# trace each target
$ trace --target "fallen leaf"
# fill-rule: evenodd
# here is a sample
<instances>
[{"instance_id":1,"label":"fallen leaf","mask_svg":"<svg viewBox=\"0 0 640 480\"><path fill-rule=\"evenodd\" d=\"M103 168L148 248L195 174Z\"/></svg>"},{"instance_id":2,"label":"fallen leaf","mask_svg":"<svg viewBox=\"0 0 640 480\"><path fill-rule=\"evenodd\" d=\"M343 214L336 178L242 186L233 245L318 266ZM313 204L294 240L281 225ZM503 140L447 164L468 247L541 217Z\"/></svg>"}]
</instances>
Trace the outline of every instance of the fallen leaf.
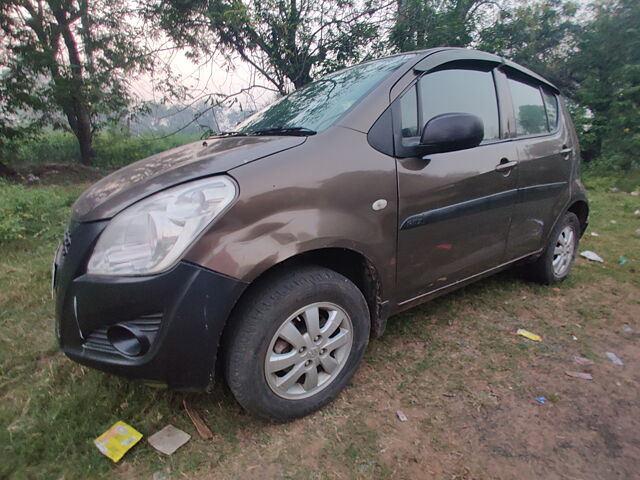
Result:
<instances>
[{"instance_id":1,"label":"fallen leaf","mask_svg":"<svg viewBox=\"0 0 640 480\"><path fill-rule=\"evenodd\" d=\"M571 377L576 378L588 380L593 380L593 376L589 373L581 372L570 371L566 371L565 374Z\"/></svg>"},{"instance_id":2,"label":"fallen leaf","mask_svg":"<svg viewBox=\"0 0 640 480\"><path fill-rule=\"evenodd\" d=\"M595 362L587 358L581 356L575 355L571 359L576 363L585 366L589 366L594 365Z\"/></svg>"},{"instance_id":3,"label":"fallen leaf","mask_svg":"<svg viewBox=\"0 0 640 480\"><path fill-rule=\"evenodd\" d=\"M213 434L202 418L198 411L191 405L187 397L185 397L183 401L183 405L188 415L202 439L208 440L213 438Z\"/></svg>"}]
</instances>

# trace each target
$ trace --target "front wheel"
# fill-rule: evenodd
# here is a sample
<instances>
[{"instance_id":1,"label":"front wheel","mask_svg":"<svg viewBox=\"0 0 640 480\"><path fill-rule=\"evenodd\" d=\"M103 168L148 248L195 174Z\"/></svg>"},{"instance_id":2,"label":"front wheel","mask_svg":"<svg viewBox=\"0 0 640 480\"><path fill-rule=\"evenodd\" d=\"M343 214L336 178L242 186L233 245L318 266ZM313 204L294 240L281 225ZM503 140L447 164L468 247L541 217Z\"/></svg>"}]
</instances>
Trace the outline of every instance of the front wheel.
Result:
<instances>
[{"instance_id":1,"label":"front wheel","mask_svg":"<svg viewBox=\"0 0 640 480\"><path fill-rule=\"evenodd\" d=\"M252 414L271 421L288 421L316 411L336 397L354 374L367 346L370 324L368 307L362 293L350 280L334 271L320 267L297 267L265 278L244 298L236 313L231 318L230 331L226 338L225 372L228 385L239 403Z\"/></svg>"},{"instance_id":2,"label":"front wheel","mask_svg":"<svg viewBox=\"0 0 640 480\"><path fill-rule=\"evenodd\" d=\"M549 238L549 241L543 253L535 262L530 265L530 271L534 279L540 283L551 284L559 282L565 279L569 274L573 265L578 247L580 232L580 224L578 219L574 213L567 212L557 223Z\"/></svg>"}]
</instances>

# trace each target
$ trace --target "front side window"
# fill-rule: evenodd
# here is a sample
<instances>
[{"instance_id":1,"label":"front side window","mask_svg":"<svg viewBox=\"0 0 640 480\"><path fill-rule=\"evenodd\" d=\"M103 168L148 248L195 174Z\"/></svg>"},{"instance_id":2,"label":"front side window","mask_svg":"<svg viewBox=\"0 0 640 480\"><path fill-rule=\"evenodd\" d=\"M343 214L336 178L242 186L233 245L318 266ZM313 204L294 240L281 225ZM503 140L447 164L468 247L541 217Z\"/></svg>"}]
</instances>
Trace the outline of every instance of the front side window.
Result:
<instances>
[{"instance_id":1,"label":"front side window","mask_svg":"<svg viewBox=\"0 0 640 480\"><path fill-rule=\"evenodd\" d=\"M385 78L411 58L415 54L405 54L368 62L330 74L286 96L255 114L236 127L237 131L249 134L256 131L272 128L305 128L319 132L328 128L349 109Z\"/></svg>"},{"instance_id":2,"label":"front side window","mask_svg":"<svg viewBox=\"0 0 640 480\"><path fill-rule=\"evenodd\" d=\"M545 133L549 131L545 107L540 89L538 87L509 78L508 81L511 93L516 121L516 132L517 136L524 136Z\"/></svg>"},{"instance_id":3,"label":"front side window","mask_svg":"<svg viewBox=\"0 0 640 480\"><path fill-rule=\"evenodd\" d=\"M443 113L466 113L475 115L482 119L484 126L484 140L499 139L499 118L496 94L492 72L464 69L451 69L429 73L421 79L418 84L422 122L424 125L432 118Z\"/></svg>"}]
</instances>

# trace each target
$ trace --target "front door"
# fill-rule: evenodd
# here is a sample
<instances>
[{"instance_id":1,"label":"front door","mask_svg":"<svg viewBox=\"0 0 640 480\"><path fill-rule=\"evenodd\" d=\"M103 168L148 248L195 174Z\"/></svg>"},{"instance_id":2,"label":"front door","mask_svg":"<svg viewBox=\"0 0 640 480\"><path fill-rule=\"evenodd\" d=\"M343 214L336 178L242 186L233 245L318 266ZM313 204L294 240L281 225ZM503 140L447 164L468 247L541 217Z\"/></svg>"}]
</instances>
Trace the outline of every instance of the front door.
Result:
<instances>
[{"instance_id":1,"label":"front door","mask_svg":"<svg viewBox=\"0 0 640 480\"><path fill-rule=\"evenodd\" d=\"M427 121L439 114L456 112L469 113L479 116L483 121L485 134L482 145L472 149L428 155L424 158L412 157L397 159L399 198L399 215L397 277L398 301L402 304L499 265L503 261L511 218L517 195L516 148L513 142L501 141L497 98L492 69L457 68L429 72L419 80L416 85L405 92L398 102L402 135L409 144Z\"/></svg>"}]
</instances>

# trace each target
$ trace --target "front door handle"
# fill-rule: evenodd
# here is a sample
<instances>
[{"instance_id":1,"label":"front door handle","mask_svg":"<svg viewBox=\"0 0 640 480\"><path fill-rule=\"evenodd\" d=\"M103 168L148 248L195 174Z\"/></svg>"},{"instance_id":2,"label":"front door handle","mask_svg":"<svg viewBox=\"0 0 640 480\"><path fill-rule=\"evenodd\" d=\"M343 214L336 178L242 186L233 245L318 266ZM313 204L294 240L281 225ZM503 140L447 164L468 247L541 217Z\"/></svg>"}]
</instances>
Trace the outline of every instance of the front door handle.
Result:
<instances>
[{"instance_id":1,"label":"front door handle","mask_svg":"<svg viewBox=\"0 0 640 480\"><path fill-rule=\"evenodd\" d=\"M516 166L519 163L516 161L509 161L508 159L504 158L500 161L500 163L495 167L495 171L502 172L508 171Z\"/></svg>"}]
</instances>

